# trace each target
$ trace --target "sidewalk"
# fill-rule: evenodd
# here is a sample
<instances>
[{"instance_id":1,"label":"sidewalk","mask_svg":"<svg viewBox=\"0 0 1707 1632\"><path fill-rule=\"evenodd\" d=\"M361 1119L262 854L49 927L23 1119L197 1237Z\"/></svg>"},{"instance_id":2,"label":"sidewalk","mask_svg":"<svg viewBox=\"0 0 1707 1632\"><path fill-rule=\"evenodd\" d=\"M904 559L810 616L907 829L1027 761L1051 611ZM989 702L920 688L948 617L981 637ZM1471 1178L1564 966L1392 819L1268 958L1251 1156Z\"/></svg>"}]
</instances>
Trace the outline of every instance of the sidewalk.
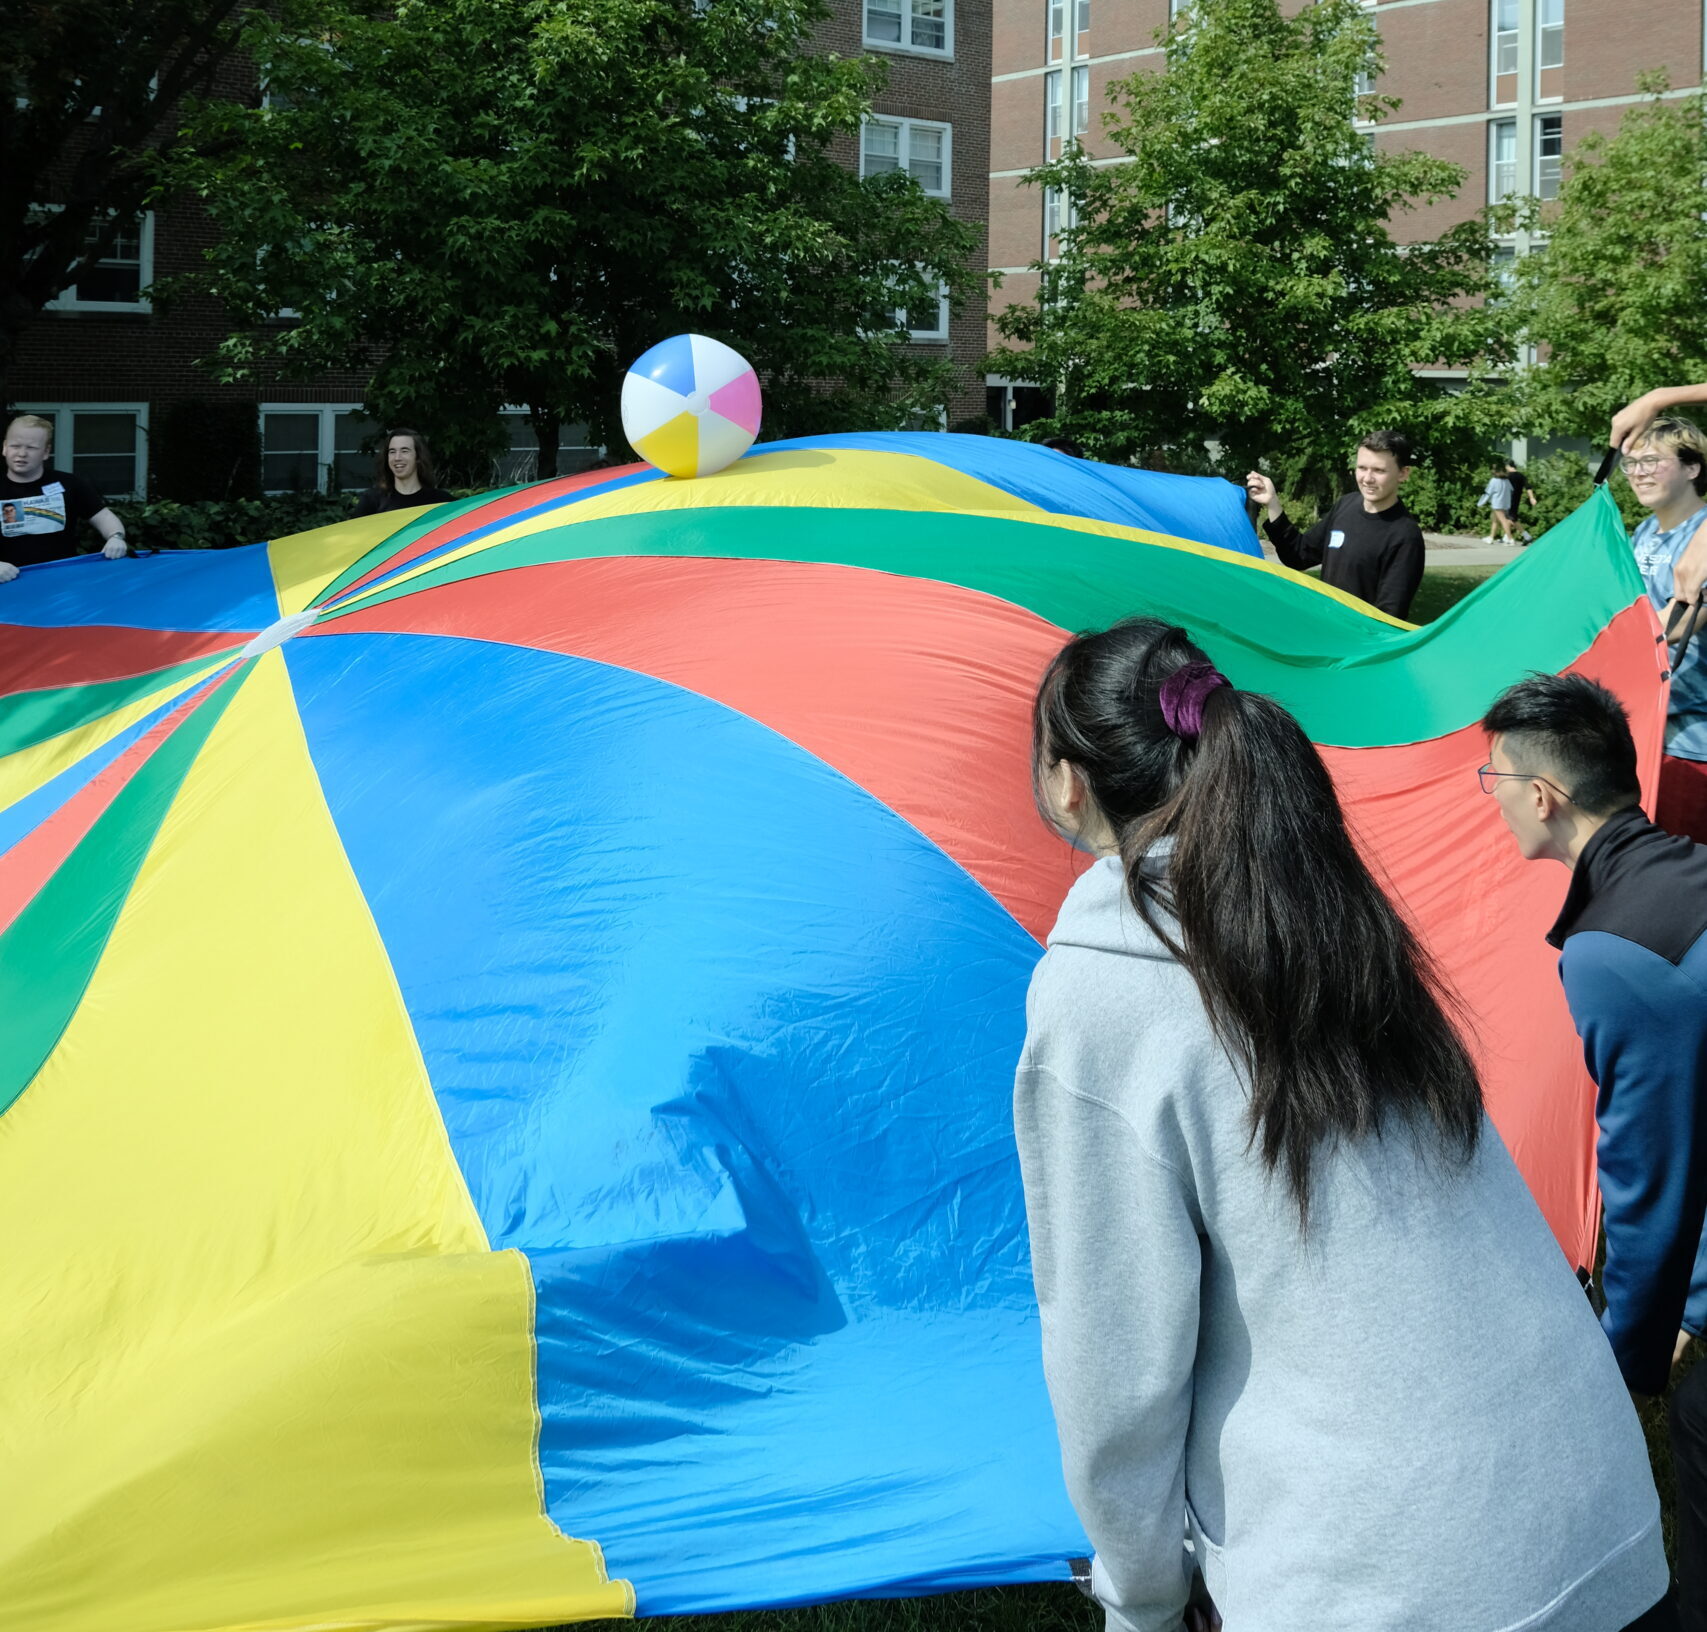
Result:
<instances>
[{"instance_id":1,"label":"sidewalk","mask_svg":"<svg viewBox=\"0 0 1707 1632\"><path fill-rule=\"evenodd\" d=\"M1427 569L1448 568L1472 569L1504 566L1522 554L1521 547L1486 544L1481 537L1424 533ZM1277 560L1275 550L1265 537L1261 541L1264 558L1271 561Z\"/></svg>"},{"instance_id":2,"label":"sidewalk","mask_svg":"<svg viewBox=\"0 0 1707 1632\"><path fill-rule=\"evenodd\" d=\"M1521 548L1503 544L1487 545L1481 537L1424 533L1427 568L1475 568L1506 565L1523 553Z\"/></svg>"}]
</instances>

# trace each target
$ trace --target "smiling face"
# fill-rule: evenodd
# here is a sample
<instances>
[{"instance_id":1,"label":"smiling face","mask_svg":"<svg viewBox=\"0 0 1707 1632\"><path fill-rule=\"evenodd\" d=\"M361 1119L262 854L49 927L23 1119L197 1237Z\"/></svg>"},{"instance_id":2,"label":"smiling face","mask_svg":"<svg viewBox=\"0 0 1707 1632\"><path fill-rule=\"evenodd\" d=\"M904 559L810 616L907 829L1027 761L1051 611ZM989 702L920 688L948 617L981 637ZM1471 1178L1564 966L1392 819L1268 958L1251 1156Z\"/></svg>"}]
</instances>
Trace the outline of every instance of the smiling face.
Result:
<instances>
[{"instance_id":1,"label":"smiling face","mask_svg":"<svg viewBox=\"0 0 1707 1632\"><path fill-rule=\"evenodd\" d=\"M11 479L20 483L38 480L45 466L51 443L51 433L42 428L14 422L7 428L3 449L4 464Z\"/></svg>"},{"instance_id":2,"label":"smiling face","mask_svg":"<svg viewBox=\"0 0 1707 1632\"><path fill-rule=\"evenodd\" d=\"M409 482L416 474L418 459L414 437L404 435L390 438L387 451L387 462L394 479L400 482Z\"/></svg>"},{"instance_id":3,"label":"smiling face","mask_svg":"<svg viewBox=\"0 0 1707 1632\"><path fill-rule=\"evenodd\" d=\"M1678 453L1644 441L1626 450L1623 461L1624 472L1639 501L1650 510L1663 513L1694 507L1695 499L1693 481L1699 470L1694 461L1681 458Z\"/></svg>"},{"instance_id":4,"label":"smiling face","mask_svg":"<svg viewBox=\"0 0 1707 1632\"><path fill-rule=\"evenodd\" d=\"M1360 448L1357 452L1355 472L1356 483L1368 509L1376 511L1390 507L1395 500L1400 486L1410 473L1409 467L1402 467L1393 453Z\"/></svg>"}]
</instances>

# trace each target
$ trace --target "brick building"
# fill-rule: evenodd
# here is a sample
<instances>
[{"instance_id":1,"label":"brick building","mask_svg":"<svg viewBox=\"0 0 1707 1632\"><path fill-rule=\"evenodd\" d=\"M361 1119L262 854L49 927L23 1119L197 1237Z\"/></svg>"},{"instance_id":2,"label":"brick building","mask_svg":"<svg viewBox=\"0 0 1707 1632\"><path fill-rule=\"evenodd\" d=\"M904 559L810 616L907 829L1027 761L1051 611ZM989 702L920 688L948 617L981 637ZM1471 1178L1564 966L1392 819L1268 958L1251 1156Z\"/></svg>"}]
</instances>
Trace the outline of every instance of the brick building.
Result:
<instances>
[{"instance_id":1,"label":"brick building","mask_svg":"<svg viewBox=\"0 0 1707 1632\"><path fill-rule=\"evenodd\" d=\"M154 440L186 422L175 406L209 404L213 413L254 412L262 441L262 485L268 490L364 486L372 479L373 455L359 451L375 428L361 410L366 377L358 373L325 376L308 384L221 386L196 361L211 354L227 331L223 312L214 301L189 298L158 311L142 293L152 282L197 269L213 227L192 204L144 217L134 232L120 237L93 275L63 292L26 332L6 389L17 409L50 415L56 422L56 461L87 476L110 498L147 492ZM980 228L972 266L981 273L988 259L983 230L989 175L990 0L834 0L818 45L844 55L875 54L888 64L888 83L859 139L844 142L837 157L863 174L904 167L959 218ZM980 297L952 314L945 299L909 316L915 345L951 360L963 387L945 407L947 422L983 412L984 301ZM494 480L531 480L538 446L524 410L505 411L511 451ZM602 450L588 446L583 427L564 426L560 437L559 470L566 473L590 463Z\"/></svg>"},{"instance_id":2,"label":"brick building","mask_svg":"<svg viewBox=\"0 0 1707 1632\"><path fill-rule=\"evenodd\" d=\"M1707 34L1707 3L1699 0L1364 0L1378 26L1388 67L1378 89L1403 101L1375 138L1382 147L1421 149L1464 166L1468 178L1458 200L1418 210L1394 224L1400 238L1427 239L1488 203L1513 193L1552 197L1559 187L1562 157L1589 130L1614 131L1625 109L1643 99L1636 80L1643 71L1663 68L1677 97L1701 86ZM1050 253L1055 202L1022 182L1026 170L1059 153L1063 141L1078 135L1094 158L1107 156L1099 120L1111 82L1165 66L1158 38L1189 9L1188 0L994 0L989 218L992 267L1004 275L991 306L1034 299L1038 278L1026 268ZM991 413L1013 424L1035 409L1035 390L990 377ZM1513 256L1532 247L1516 236L1504 247Z\"/></svg>"}]
</instances>

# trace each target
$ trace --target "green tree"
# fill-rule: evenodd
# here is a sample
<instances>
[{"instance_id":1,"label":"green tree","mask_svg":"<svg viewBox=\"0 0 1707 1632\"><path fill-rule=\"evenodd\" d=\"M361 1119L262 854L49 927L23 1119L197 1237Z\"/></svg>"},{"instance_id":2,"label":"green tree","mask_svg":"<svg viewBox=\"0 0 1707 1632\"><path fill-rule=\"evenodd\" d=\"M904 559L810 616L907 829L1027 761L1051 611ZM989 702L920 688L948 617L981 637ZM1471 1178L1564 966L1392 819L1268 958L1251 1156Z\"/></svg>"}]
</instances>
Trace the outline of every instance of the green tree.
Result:
<instances>
[{"instance_id":1,"label":"green tree","mask_svg":"<svg viewBox=\"0 0 1707 1632\"><path fill-rule=\"evenodd\" d=\"M233 60L248 7L237 0L56 0L8 7L0 36L0 383L12 362L19 337L46 305L110 249L116 231L140 212L156 189L158 158L180 140L176 112L183 99L206 95ZM296 0L279 0L278 15L287 20Z\"/></svg>"},{"instance_id":2,"label":"green tree","mask_svg":"<svg viewBox=\"0 0 1707 1632\"><path fill-rule=\"evenodd\" d=\"M1029 178L1070 198L1075 225L1062 236L1059 261L1041 262L1038 300L1006 308L997 325L1010 344L989 366L1056 387L1056 415L1027 434L1069 434L1106 458L1165 455L1181 469L1206 461L1205 445L1220 447L1219 466L1235 475L1266 455L1278 479L1295 493L1331 491L1358 433L1386 424L1407 428L1438 455L1486 448L1510 415L1489 374L1510 358L1510 315L1496 300L1490 232L1480 219L1454 227L1432 242L1398 244L1393 222L1418 203L1452 198L1465 180L1462 168L1425 154L1381 152L1352 122L1389 117L1398 101L1358 90L1382 66L1373 22L1356 0L1326 0L1284 16L1277 0L1196 0L1185 22L1165 37L1166 73L1141 72L1114 88L1116 107L1104 120L1122 162L1095 165L1077 148ZM1414 370L1443 364L1471 371L1465 390L1446 394Z\"/></svg>"},{"instance_id":3,"label":"green tree","mask_svg":"<svg viewBox=\"0 0 1707 1632\"><path fill-rule=\"evenodd\" d=\"M1707 112L1700 94L1677 100L1663 99L1664 77L1648 75L1643 84L1651 99L1627 111L1614 137L1591 133L1575 146L1557 203L1530 207L1530 226L1545 232L1545 241L1517 263L1517 310L1531 340L1544 349L1542 364L1526 372L1521 385L1533 430L1603 443L1613 413L1651 387L1707 378L1707 336L1697 331L1707 298L1707 221L1703 217L1703 189L1707 187Z\"/></svg>"},{"instance_id":4,"label":"green tree","mask_svg":"<svg viewBox=\"0 0 1707 1632\"><path fill-rule=\"evenodd\" d=\"M830 150L856 133L875 84L876 65L813 52L818 0L402 0L384 22L333 14L314 32L258 16L246 39L268 91L262 107L208 106L191 121L202 157L185 172L222 232L205 278L236 323L216 360L226 378L354 365L376 370L368 404L382 418L405 416L470 461L504 403L526 405L552 458L559 422L586 422L599 440L621 445L617 408L622 368L653 342L686 329L709 333L741 349L767 378L766 433L898 419L944 398L946 368L907 347L896 309L920 309L942 281L960 298L971 285L974 236L904 173L859 180Z\"/></svg>"}]
</instances>

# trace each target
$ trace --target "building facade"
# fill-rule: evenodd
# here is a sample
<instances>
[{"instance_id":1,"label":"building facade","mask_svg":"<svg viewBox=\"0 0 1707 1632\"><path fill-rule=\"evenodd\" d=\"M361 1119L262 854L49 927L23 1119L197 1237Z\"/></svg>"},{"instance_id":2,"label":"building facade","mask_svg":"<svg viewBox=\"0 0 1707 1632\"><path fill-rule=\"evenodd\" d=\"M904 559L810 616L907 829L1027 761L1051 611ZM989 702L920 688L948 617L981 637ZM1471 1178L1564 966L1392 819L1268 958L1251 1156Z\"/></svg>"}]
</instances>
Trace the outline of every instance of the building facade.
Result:
<instances>
[{"instance_id":1,"label":"building facade","mask_svg":"<svg viewBox=\"0 0 1707 1632\"><path fill-rule=\"evenodd\" d=\"M378 429L361 410L367 377L358 372L324 376L308 383L221 385L201 366L228 332L223 310L212 300L191 297L157 308L146 293L152 283L197 270L214 229L204 214L189 204L145 216L78 285L64 291L26 332L5 386L12 406L55 420L55 462L86 476L110 498L157 493L169 437L193 434L198 416L253 415L260 439L264 491L363 487L373 479L374 455L362 449ZM971 268L981 275L988 258L983 229L989 187L990 0L835 0L817 44L844 55L874 54L887 64L887 84L858 140L844 141L835 156L862 174L904 168L980 233ZM944 424L983 412L984 301L979 297L953 312L944 298L907 315L914 346L953 363L960 389L944 407ZM495 483L533 479L539 446L524 409L503 412L509 451L491 474ZM560 474L583 468L602 455L581 426L563 426L557 455ZM225 94L245 95L245 86L226 83Z\"/></svg>"},{"instance_id":2,"label":"building facade","mask_svg":"<svg viewBox=\"0 0 1707 1632\"><path fill-rule=\"evenodd\" d=\"M1667 76L1674 97L1700 88L1707 42L1707 4L1702 0L1364 0L1380 32L1387 70L1375 88L1402 104L1374 133L1380 148L1424 150L1462 166L1468 175L1459 198L1416 210L1394 224L1395 236L1412 241L1428 239L1491 202L1513 195L1556 196L1568 153L1589 131L1614 131L1627 108L1645 99L1637 78L1656 69ZM1163 70L1166 31L1188 25L1189 0L994 0L989 216L992 267L1003 279L990 307L1036 299L1037 275L1028 268L1053 253L1060 205L1023 180L1027 170L1059 154L1064 141L1077 137L1096 161L1115 162L1099 132L1110 85L1137 72ZM989 378L990 413L1008 424L1023 422L1039 394L1026 383ZM1534 246L1516 234L1503 247L1513 257Z\"/></svg>"}]
</instances>

